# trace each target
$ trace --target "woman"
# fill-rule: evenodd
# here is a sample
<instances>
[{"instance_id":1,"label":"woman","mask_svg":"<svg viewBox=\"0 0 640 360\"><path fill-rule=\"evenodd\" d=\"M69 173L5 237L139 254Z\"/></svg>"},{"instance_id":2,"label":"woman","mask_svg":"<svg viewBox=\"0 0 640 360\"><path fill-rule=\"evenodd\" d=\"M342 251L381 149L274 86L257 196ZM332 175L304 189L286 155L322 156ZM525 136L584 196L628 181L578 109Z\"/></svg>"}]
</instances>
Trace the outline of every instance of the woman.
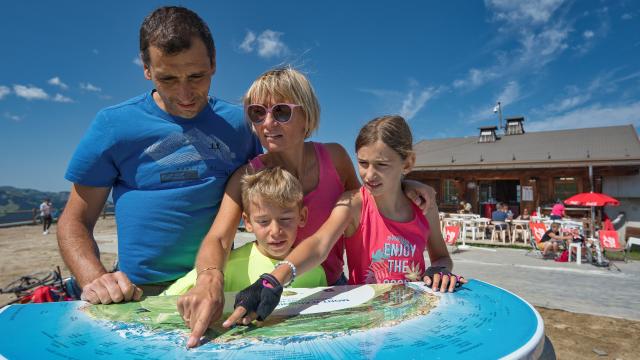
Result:
<instances>
[{"instance_id":1,"label":"woman","mask_svg":"<svg viewBox=\"0 0 640 360\"><path fill-rule=\"evenodd\" d=\"M287 67L268 71L256 79L244 97L246 115L266 152L235 172L228 182L220 209L209 232L203 241L196 260L197 277L195 286L178 300L178 309L193 333L187 343L188 347L197 346L200 337L212 321L220 317L224 300L222 270L231 247L242 212L241 203L240 178L246 173L252 173L266 167L281 167L293 174L302 184L304 195L304 204L309 210L307 223L298 233L295 245L315 232L329 216L336 202L344 191L360 188L351 160L343 147L334 143L324 144L304 141L318 128L320 109L313 89L307 78L296 70ZM346 279L342 273L344 242L339 240L323 264L328 283L333 285L346 284ZM433 199L433 190L421 184L411 183L424 199ZM414 191L406 190L407 195L412 199L416 198ZM439 229L439 223L433 227Z\"/></svg>"}]
</instances>

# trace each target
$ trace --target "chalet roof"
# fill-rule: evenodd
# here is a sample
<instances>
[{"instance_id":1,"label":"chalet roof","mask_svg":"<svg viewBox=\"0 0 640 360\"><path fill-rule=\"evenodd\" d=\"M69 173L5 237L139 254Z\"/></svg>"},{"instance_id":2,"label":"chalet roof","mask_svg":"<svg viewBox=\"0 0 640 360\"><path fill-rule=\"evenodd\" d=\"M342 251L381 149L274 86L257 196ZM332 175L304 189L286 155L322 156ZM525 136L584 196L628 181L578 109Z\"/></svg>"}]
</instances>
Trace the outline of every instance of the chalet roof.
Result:
<instances>
[{"instance_id":1,"label":"chalet roof","mask_svg":"<svg viewBox=\"0 0 640 360\"><path fill-rule=\"evenodd\" d=\"M477 136L428 140L421 141L413 146L417 156L415 170L448 170L499 169L565 167L632 165L640 165L640 141L633 125L536 132L529 132L517 135L501 135L497 141L488 143L479 143Z\"/></svg>"}]
</instances>

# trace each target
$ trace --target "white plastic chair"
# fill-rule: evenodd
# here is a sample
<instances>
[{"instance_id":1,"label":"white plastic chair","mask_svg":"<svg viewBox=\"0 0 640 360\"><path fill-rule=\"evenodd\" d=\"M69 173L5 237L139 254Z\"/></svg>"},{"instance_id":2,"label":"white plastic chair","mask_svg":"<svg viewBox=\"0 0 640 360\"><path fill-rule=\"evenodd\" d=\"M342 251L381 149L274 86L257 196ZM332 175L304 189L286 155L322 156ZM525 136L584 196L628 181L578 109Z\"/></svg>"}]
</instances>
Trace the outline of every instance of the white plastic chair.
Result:
<instances>
[{"instance_id":1,"label":"white plastic chair","mask_svg":"<svg viewBox=\"0 0 640 360\"><path fill-rule=\"evenodd\" d=\"M501 221L490 221L493 226L491 237L491 242L492 242L498 237L502 238L503 245L504 244L506 244L506 237L510 237L509 228L509 224L505 222ZM503 227L503 229L499 229L499 227Z\"/></svg>"}]
</instances>

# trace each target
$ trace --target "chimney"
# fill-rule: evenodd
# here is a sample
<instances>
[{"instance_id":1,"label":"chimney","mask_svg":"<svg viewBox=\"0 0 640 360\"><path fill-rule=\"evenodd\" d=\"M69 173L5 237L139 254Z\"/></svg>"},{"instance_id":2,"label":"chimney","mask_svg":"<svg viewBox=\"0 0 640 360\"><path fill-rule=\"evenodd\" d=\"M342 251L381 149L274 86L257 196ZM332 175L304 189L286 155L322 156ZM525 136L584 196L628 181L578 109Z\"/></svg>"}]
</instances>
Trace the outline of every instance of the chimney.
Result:
<instances>
[{"instance_id":1,"label":"chimney","mask_svg":"<svg viewBox=\"0 0 640 360\"><path fill-rule=\"evenodd\" d=\"M498 138L496 134L496 132L498 128L497 126L489 126L485 127L480 127L480 135L478 141L480 143L491 143L495 142Z\"/></svg>"},{"instance_id":2,"label":"chimney","mask_svg":"<svg viewBox=\"0 0 640 360\"><path fill-rule=\"evenodd\" d=\"M523 125L524 119L524 117L520 116L518 117L511 117L506 119L505 131L505 135L516 135L523 134L525 133Z\"/></svg>"}]
</instances>

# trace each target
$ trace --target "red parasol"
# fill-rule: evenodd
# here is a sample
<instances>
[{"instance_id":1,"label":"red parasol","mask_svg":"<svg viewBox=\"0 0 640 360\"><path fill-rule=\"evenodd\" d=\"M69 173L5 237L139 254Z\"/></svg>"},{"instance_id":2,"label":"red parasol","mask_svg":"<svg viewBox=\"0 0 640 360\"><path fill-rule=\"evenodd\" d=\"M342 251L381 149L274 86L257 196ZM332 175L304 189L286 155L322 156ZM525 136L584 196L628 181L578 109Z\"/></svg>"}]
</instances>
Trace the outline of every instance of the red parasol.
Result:
<instances>
[{"instance_id":1,"label":"red parasol","mask_svg":"<svg viewBox=\"0 0 640 360\"><path fill-rule=\"evenodd\" d=\"M570 197L563 202L568 205L583 206L587 206L591 207L591 212L590 233L592 237L595 236L594 230L595 222L595 214L594 207L611 205L614 206L618 206L619 202L618 200L605 194L599 193L590 192L586 193L580 193ZM598 253L598 262L601 263L600 253Z\"/></svg>"},{"instance_id":2,"label":"red parasol","mask_svg":"<svg viewBox=\"0 0 640 360\"><path fill-rule=\"evenodd\" d=\"M568 205L597 207L595 206L608 206L606 205L618 206L619 202L618 200L605 194L599 193L590 192L586 193L580 193L570 197L563 202Z\"/></svg>"}]
</instances>

